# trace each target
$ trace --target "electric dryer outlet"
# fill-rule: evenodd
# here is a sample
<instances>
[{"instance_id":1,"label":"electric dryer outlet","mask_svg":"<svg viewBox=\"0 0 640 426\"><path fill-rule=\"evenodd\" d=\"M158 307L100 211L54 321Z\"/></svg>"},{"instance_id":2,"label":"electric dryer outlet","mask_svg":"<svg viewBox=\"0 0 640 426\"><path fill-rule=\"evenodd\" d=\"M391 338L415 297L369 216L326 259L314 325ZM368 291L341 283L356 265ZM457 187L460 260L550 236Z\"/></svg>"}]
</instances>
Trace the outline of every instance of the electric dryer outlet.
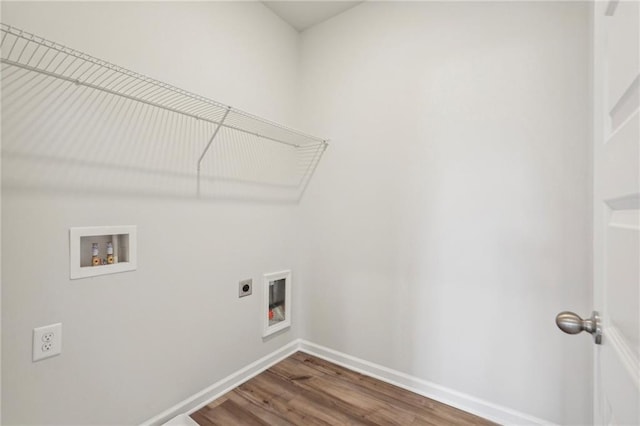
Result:
<instances>
[{"instance_id":1,"label":"electric dryer outlet","mask_svg":"<svg viewBox=\"0 0 640 426\"><path fill-rule=\"evenodd\" d=\"M248 296L252 294L252 279L246 279L239 282L239 297L243 297Z\"/></svg>"}]
</instances>

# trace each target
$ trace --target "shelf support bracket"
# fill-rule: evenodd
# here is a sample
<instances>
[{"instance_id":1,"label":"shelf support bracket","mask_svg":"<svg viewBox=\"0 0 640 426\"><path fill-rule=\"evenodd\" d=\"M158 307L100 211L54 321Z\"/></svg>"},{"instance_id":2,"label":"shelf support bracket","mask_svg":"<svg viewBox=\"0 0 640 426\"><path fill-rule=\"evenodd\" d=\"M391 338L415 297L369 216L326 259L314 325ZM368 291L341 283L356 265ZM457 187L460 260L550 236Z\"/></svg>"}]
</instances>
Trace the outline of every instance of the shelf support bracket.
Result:
<instances>
[{"instance_id":1,"label":"shelf support bracket","mask_svg":"<svg viewBox=\"0 0 640 426\"><path fill-rule=\"evenodd\" d=\"M328 146L328 140L323 140L321 144L318 145L318 147L313 155L312 161L308 165L307 169L300 179L299 186L302 188L300 192L298 197L298 201L300 201L305 192L309 182L317 167L320 161L320 160Z\"/></svg>"},{"instance_id":2,"label":"shelf support bracket","mask_svg":"<svg viewBox=\"0 0 640 426\"><path fill-rule=\"evenodd\" d=\"M217 135L225 120L231 109L231 107L227 107L223 117L217 125L208 143L202 153L198 161L197 168L197 192L198 198L200 195L200 189L201 165L204 158L209 149Z\"/></svg>"}]
</instances>

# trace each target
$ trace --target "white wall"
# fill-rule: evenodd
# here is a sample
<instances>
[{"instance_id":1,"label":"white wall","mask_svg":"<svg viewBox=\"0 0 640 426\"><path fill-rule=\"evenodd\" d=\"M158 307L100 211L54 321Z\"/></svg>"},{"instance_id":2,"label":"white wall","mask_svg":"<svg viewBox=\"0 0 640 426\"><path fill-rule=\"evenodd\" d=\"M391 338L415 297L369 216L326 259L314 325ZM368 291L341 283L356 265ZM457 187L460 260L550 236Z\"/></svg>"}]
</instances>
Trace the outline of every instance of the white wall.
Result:
<instances>
[{"instance_id":1,"label":"white wall","mask_svg":"<svg viewBox=\"0 0 640 426\"><path fill-rule=\"evenodd\" d=\"M588 5L581 3L470 2L367 2L301 34L300 90L306 119L302 128L330 135L332 142L302 203L298 237L298 279L304 281L306 324L303 334L308 340L528 414L560 424L588 424L591 416L591 340L586 336L566 337L554 325L555 314L566 309L590 313L590 169L588 129Z\"/></svg>"},{"instance_id":2,"label":"white wall","mask_svg":"<svg viewBox=\"0 0 640 426\"><path fill-rule=\"evenodd\" d=\"M22 187L3 166L2 217L3 286L2 309L2 424L131 424L145 420L297 337L295 321L292 330L263 342L259 304L262 299L261 274L291 268L292 247L291 206L274 203L257 203L250 199L233 202L225 200L156 196L153 191L132 195L78 192L52 184L43 188ZM260 3L117 2L29 3L2 2L2 21L172 84L266 117L294 126L298 34ZM68 251L70 226L138 224L138 271L75 281L69 281ZM34 327L62 321L63 325L63 355L36 363L31 363L31 332ZM239 279L254 277L254 295L240 300L237 296ZM25 177L45 174L39 162L22 161L19 171ZM149 157L163 162L166 146L146 147ZM66 165L53 162L45 169L63 175ZM90 171L73 175L80 182L89 176ZM71 146L71 154L82 150L83 143ZM3 158L3 163L12 166L12 158ZM40 146L45 147L49 140L42 138ZM132 153L146 152L132 146ZM176 144L191 142L180 138Z\"/></svg>"},{"instance_id":3,"label":"white wall","mask_svg":"<svg viewBox=\"0 0 640 426\"><path fill-rule=\"evenodd\" d=\"M591 342L586 336L564 337L552 322L558 310L590 311L590 216L587 123L587 12L584 4L368 2L299 35L258 3L2 3L2 21L226 103L333 139L299 208L274 203L166 197L142 192L138 195L77 193L55 185L36 190L18 185L3 165L2 220L3 283L2 314L2 423L122 424L142 421L299 336L477 397L558 423L589 423ZM72 282L68 278L68 228L77 225L138 224L139 271ZM294 266L294 295L305 304L295 311L293 330L262 343L258 287L248 299L237 300L237 280ZM64 327L64 355L37 363L30 362L31 328L59 321ZM22 176L43 175L39 164L19 163ZM298 106L303 113L301 122L295 123Z\"/></svg>"}]
</instances>

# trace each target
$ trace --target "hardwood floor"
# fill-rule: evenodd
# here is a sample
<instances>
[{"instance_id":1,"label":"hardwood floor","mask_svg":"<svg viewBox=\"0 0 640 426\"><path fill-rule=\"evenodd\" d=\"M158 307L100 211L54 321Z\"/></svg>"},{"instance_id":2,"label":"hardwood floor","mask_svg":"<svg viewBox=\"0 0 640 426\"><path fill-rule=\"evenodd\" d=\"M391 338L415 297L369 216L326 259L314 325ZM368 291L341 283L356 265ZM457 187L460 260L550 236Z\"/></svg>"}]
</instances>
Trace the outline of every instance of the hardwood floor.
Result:
<instances>
[{"instance_id":1,"label":"hardwood floor","mask_svg":"<svg viewBox=\"0 0 640 426\"><path fill-rule=\"evenodd\" d=\"M202 426L219 425L420 425L493 425L493 423L476 416L394 386L363 375L301 352L297 352L191 415L192 419Z\"/></svg>"}]
</instances>

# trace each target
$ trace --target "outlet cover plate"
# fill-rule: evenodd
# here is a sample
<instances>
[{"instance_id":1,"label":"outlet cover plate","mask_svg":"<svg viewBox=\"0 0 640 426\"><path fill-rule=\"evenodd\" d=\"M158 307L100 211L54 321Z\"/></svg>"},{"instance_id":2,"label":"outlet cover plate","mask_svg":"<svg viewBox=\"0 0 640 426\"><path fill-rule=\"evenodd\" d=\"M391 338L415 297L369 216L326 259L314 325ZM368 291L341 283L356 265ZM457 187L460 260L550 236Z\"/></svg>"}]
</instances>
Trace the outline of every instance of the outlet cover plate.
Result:
<instances>
[{"instance_id":1,"label":"outlet cover plate","mask_svg":"<svg viewBox=\"0 0 640 426\"><path fill-rule=\"evenodd\" d=\"M248 296L252 294L252 279L246 279L239 282L239 297L243 297Z\"/></svg>"},{"instance_id":2,"label":"outlet cover plate","mask_svg":"<svg viewBox=\"0 0 640 426\"><path fill-rule=\"evenodd\" d=\"M50 325L36 328L33 329L33 357L32 359L34 362L43 359L55 356L60 354L62 349L62 324L60 323Z\"/></svg>"}]
</instances>

